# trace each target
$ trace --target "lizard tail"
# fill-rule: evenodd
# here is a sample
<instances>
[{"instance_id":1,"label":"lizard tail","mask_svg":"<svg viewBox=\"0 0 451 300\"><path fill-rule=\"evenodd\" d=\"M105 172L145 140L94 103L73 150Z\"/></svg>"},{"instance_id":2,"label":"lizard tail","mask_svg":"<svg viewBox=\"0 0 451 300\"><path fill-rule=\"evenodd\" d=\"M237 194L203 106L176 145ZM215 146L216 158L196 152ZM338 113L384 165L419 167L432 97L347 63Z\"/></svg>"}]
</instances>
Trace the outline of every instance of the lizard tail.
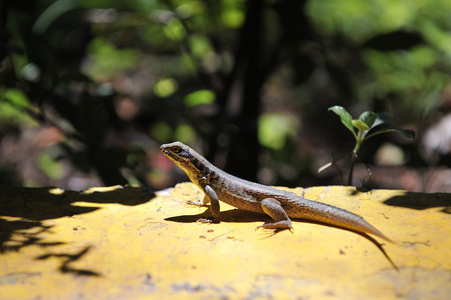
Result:
<instances>
[{"instance_id":1,"label":"lizard tail","mask_svg":"<svg viewBox=\"0 0 451 300\"><path fill-rule=\"evenodd\" d=\"M365 233L369 233L377 236L391 243L395 243L395 242L386 236L380 231L373 226L365 220L362 217L361 220L365 223L366 223L365 229L366 229Z\"/></svg>"},{"instance_id":2,"label":"lizard tail","mask_svg":"<svg viewBox=\"0 0 451 300\"><path fill-rule=\"evenodd\" d=\"M350 212L327 204L321 203L319 210L317 207L313 209L310 207L306 207L302 214L301 218L303 218L328 224L362 233L367 233L372 234L381 238L389 242L394 243L394 241L389 238L376 228L361 217L355 214Z\"/></svg>"}]
</instances>

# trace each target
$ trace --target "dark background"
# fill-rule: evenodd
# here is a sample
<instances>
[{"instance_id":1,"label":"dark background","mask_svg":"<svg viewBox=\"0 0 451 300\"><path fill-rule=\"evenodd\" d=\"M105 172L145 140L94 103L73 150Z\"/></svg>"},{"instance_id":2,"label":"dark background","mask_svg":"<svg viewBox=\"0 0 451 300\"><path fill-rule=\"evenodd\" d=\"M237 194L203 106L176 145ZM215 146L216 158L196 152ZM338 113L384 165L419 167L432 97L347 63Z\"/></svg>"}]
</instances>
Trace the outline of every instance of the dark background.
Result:
<instances>
[{"instance_id":1,"label":"dark background","mask_svg":"<svg viewBox=\"0 0 451 300\"><path fill-rule=\"evenodd\" d=\"M190 145L226 171L244 178L272 185L301 186L345 184L350 165L348 159L318 175L317 168L353 149L353 136L340 122L339 117L326 109L334 105L342 105L356 118L366 110L389 114L394 125L415 130L416 140L395 133L384 134L369 140L361 149L360 158L370 169L371 175L362 163L356 165L352 184L374 188L392 188L431 192L451 192L450 152L451 142L451 87L450 83L451 57L451 3L447 1L376 1L348 0L300 1L294 0L210 1L85 0L81 1L5 0L0 2L0 183L30 186L58 186L66 189L81 190L87 187L130 183L163 188L187 178L159 152L159 144L179 140Z\"/></svg>"}]
</instances>

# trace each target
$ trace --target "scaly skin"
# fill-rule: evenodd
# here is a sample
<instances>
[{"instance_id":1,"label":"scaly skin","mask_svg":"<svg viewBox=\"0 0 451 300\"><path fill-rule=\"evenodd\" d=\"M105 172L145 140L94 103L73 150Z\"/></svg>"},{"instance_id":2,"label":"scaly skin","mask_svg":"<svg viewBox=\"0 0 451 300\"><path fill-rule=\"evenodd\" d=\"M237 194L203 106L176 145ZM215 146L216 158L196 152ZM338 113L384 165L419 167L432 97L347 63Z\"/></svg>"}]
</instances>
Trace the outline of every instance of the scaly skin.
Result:
<instances>
[{"instance_id":1,"label":"scaly skin","mask_svg":"<svg viewBox=\"0 0 451 300\"><path fill-rule=\"evenodd\" d=\"M387 237L361 217L355 214L339 208L319 202L307 199L292 193L242 179L229 174L216 167L192 149L180 142L168 143L160 147L161 152L177 164L187 174L191 181L199 187L205 194L203 202L195 204L202 205L210 204L210 211L213 218L218 217L220 209L219 200L229 204L237 208L258 213L265 213L273 219L274 223L266 223L256 228L275 229L292 229L290 217L316 221L363 233L370 233L391 242Z\"/></svg>"}]
</instances>

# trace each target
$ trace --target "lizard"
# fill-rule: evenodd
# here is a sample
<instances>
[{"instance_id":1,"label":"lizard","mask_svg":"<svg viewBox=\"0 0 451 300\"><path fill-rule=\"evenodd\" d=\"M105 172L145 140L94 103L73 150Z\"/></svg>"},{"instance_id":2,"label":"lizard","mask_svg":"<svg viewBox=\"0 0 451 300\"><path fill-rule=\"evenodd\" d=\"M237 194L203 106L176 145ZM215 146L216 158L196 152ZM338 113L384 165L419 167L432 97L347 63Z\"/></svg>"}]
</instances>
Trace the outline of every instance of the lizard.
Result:
<instances>
[{"instance_id":1,"label":"lizard","mask_svg":"<svg viewBox=\"0 0 451 300\"><path fill-rule=\"evenodd\" d=\"M202 207L210 204L211 221L219 217L220 211L220 201L240 209L269 215L274 222L266 222L256 228L280 230L288 229L292 232L292 223L290 218L296 218L318 222L365 234L372 234L390 242L394 242L360 216L348 211L328 204L308 199L293 193L236 177L218 168L188 146L180 142L175 142L161 145L160 151L182 169L193 183L202 190L205 195L202 202L191 202Z\"/></svg>"}]
</instances>

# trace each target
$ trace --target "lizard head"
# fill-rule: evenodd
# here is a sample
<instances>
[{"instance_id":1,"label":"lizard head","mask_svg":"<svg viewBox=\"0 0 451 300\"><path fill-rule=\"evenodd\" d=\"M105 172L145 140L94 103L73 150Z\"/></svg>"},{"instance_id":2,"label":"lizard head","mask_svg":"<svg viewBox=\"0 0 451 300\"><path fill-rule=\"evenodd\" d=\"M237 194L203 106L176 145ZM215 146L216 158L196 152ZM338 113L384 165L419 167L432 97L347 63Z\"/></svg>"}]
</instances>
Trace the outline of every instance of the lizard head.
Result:
<instances>
[{"instance_id":1,"label":"lizard head","mask_svg":"<svg viewBox=\"0 0 451 300\"><path fill-rule=\"evenodd\" d=\"M196 183L197 180L205 175L208 163L202 156L186 145L180 142L172 142L174 143L164 144L160 146L160 151L180 167L180 168L184 170L191 180Z\"/></svg>"}]
</instances>

